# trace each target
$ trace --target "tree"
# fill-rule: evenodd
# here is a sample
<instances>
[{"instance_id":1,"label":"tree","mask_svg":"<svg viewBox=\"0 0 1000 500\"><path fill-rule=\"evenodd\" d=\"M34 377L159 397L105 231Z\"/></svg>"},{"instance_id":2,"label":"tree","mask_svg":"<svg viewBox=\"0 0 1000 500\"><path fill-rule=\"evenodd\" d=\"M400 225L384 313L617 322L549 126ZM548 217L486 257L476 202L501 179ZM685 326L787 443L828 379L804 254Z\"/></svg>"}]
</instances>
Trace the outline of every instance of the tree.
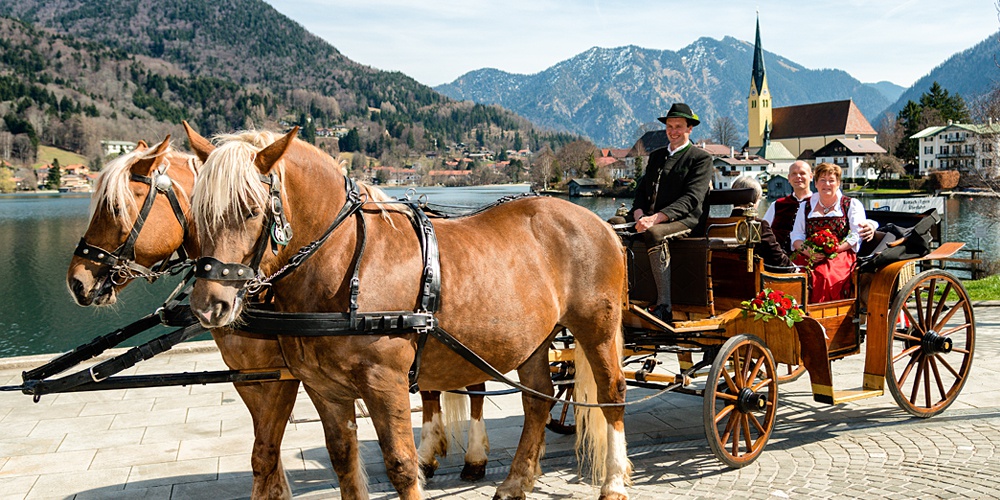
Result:
<instances>
[{"instance_id":1,"label":"tree","mask_svg":"<svg viewBox=\"0 0 1000 500\"><path fill-rule=\"evenodd\" d=\"M873 169L878 173L876 180L876 189L878 189L882 179L887 179L893 174L905 174L905 170L902 160L894 156L886 154L872 155L866 155L861 165L864 170Z\"/></svg>"},{"instance_id":2,"label":"tree","mask_svg":"<svg viewBox=\"0 0 1000 500\"><path fill-rule=\"evenodd\" d=\"M644 173L644 161L643 156L639 156L635 158L634 169L634 173L633 177L637 183L641 179Z\"/></svg>"},{"instance_id":3,"label":"tree","mask_svg":"<svg viewBox=\"0 0 1000 500\"><path fill-rule=\"evenodd\" d=\"M592 152L587 159L587 165L586 174L588 178L596 178L599 169L597 165L594 153Z\"/></svg>"},{"instance_id":4,"label":"tree","mask_svg":"<svg viewBox=\"0 0 1000 500\"><path fill-rule=\"evenodd\" d=\"M710 132L712 140L718 144L733 147L739 146L739 142L738 129L735 121L729 116L717 117L712 123Z\"/></svg>"},{"instance_id":5,"label":"tree","mask_svg":"<svg viewBox=\"0 0 1000 500\"><path fill-rule=\"evenodd\" d=\"M0 166L0 193L9 193L14 192L16 188L16 184L11 173L10 169L4 166Z\"/></svg>"},{"instance_id":6,"label":"tree","mask_svg":"<svg viewBox=\"0 0 1000 500\"><path fill-rule=\"evenodd\" d=\"M61 185L61 168L58 159L53 159L52 165L49 169L45 185L47 189L58 190Z\"/></svg>"},{"instance_id":7,"label":"tree","mask_svg":"<svg viewBox=\"0 0 1000 500\"><path fill-rule=\"evenodd\" d=\"M916 161L919 152L917 142L909 138L927 127L943 125L949 121L958 122L969 122L971 117L964 100L959 94L951 94L938 83L934 82L928 92L923 93L917 102L909 101L897 115L897 119L902 125L904 131L903 136L895 150L897 156L907 162Z\"/></svg>"},{"instance_id":8,"label":"tree","mask_svg":"<svg viewBox=\"0 0 1000 500\"><path fill-rule=\"evenodd\" d=\"M339 139L338 144L340 151L345 152L356 152L361 150L360 137L357 128L353 126L345 136Z\"/></svg>"},{"instance_id":9,"label":"tree","mask_svg":"<svg viewBox=\"0 0 1000 500\"><path fill-rule=\"evenodd\" d=\"M896 149L904 138L904 131L903 124L891 112L886 112L878 122L877 133L877 143L885 149L889 155L895 155Z\"/></svg>"},{"instance_id":10,"label":"tree","mask_svg":"<svg viewBox=\"0 0 1000 500\"><path fill-rule=\"evenodd\" d=\"M563 147L556 153L556 157L564 172L571 177L576 177L587 171L588 165L588 158L597 154L598 150L594 144L586 140L578 140L570 143Z\"/></svg>"}]
</instances>

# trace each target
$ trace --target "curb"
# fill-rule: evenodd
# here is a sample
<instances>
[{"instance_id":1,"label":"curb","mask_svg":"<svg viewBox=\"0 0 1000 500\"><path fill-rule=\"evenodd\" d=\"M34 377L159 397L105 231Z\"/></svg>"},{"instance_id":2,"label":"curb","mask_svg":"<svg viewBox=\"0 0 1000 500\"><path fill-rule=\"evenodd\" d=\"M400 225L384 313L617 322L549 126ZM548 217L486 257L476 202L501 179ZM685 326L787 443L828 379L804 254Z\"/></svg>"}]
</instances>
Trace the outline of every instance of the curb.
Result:
<instances>
[{"instance_id":1,"label":"curb","mask_svg":"<svg viewBox=\"0 0 1000 500\"><path fill-rule=\"evenodd\" d=\"M27 368L34 368L42 365L61 355L62 354L43 354L41 355L24 356L7 358L0 358L0 370L5 370ZM207 340L203 341L185 342L174 347L165 353L196 353L218 351L218 348L214 341ZM132 348L115 348L106 351L100 355L96 356L87 361L100 361L112 358L126 352Z\"/></svg>"}]
</instances>

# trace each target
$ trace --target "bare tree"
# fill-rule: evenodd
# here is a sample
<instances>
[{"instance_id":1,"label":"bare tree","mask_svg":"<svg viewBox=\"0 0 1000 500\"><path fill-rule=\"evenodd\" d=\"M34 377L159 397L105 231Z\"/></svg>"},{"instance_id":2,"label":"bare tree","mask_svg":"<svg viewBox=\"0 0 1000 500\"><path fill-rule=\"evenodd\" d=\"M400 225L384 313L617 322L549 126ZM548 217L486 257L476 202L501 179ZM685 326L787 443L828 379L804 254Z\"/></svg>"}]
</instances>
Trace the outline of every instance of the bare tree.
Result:
<instances>
[{"instance_id":1,"label":"bare tree","mask_svg":"<svg viewBox=\"0 0 1000 500\"><path fill-rule=\"evenodd\" d=\"M892 112L886 112L878 122L877 133L877 143L885 149L890 155L894 155L896 148L903 139L905 131L902 123Z\"/></svg>"},{"instance_id":2,"label":"bare tree","mask_svg":"<svg viewBox=\"0 0 1000 500\"><path fill-rule=\"evenodd\" d=\"M905 174L905 170L902 160L894 156L886 154L880 154L878 155L866 155L864 160L860 166L864 169L874 169L878 174L876 181L876 189L878 189L879 183L882 179L887 179L893 174Z\"/></svg>"},{"instance_id":3,"label":"bare tree","mask_svg":"<svg viewBox=\"0 0 1000 500\"><path fill-rule=\"evenodd\" d=\"M712 123L710 132L712 140L718 144L733 147L737 147L739 143L738 131L736 123L730 116L723 116L715 119Z\"/></svg>"},{"instance_id":4,"label":"bare tree","mask_svg":"<svg viewBox=\"0 0 1000 500\"><path fill-rule=\"evenodd\" d=\"M566 145L556 153L556 157L563 169L564 174L563 178L580 177L589 169L588 159L598 154L598 150L594 144L589 141L583 140L577 140Z\"/></svg>"}]
</instances>

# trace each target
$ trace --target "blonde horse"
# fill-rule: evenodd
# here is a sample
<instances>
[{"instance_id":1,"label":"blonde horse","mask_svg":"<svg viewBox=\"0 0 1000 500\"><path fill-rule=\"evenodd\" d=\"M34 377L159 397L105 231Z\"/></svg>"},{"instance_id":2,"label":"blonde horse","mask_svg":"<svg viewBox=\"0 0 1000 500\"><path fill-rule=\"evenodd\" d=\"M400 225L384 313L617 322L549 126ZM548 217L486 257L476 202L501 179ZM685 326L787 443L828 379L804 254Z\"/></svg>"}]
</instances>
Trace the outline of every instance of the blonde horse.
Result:
<instances>
[{"instance_id":1,"label":"blonde horse","mask_svg":"<svg viewBox=\"0 0 1000 500\"><path fill-rule=\"evenodd\" d=\"M538 393L553 394L546 350L556 331L566 326L576 334L576 363L588 377L576 383L596 389L596 401L605 405L579 421L587 443L603 451L593 465L603 473L602 498L627 498L625 487L630 473L623 428L625 381L621 368L621 317L626 269L619 240L609 227L589 210L555 198L533 197L505 203L475 216L434 222L440 253L441 296L437 324L503 373L516 369L521 383ZM268 277L287 264L298 248L319 238L348 200L346 181L334 160L314 147L294 139L296 130L261 150L238 141L225 142L209 154L194 189L193 210L203 256L198 269L218 262L226 270L253 261L258 242L268 246L273 229L264 223L279 208L294 232L287 246L260 252L260 273ZM406 332L376 335L322 336L282 336L278 338L292 374L301 380L321 415L331 458L344 498L365 498L368 492L360 464L353 401L360 397L369 407L390 481L404 500L422 497L422 482L409 416L408 373L417 355L418 334ZM279 312L299 313L346 312L351 301L352 266L358 264L360 288L356 301L360 311L406 311L417 307L424 268L421 246L406 213L365 206L330 233L330 238L292 272L272 284L269 291ZM508 476L497 490L495 499L524 498L536 478L552 401L525 393L522 398L526 423ZM438 341L430 338L420 354L419 386L425 390L451 390L483 382L490 377ZM205 327L218 328L239 323L245 283L198 278L191 296L191 309ZM274 197L260 178L265 175L277 181L279 192ZM362 221L367 229L364 250L355 257L362 234Z\"/></svg>"},{"instance_id":2,"label":"blonde horse","mask_svg":"<svg viewBox=\"0 0 1000 500\"><path fill-rule=\"evenodd\" d=\"M141 225L134 243L134 251L123 257L150 269L183 247L188 255L197 257L199 252L189 208L198 165L195 157L171 149L169 137L150 149L142 142L134 151L111 162L102 170L91 203L91 220L83 239L88 249L103 249L110 253L124 244L140 219L141 206L161 178L160 190L173 189L182 212L187 215L186 226L179 222L167 196L156 196ZM264 383L235 383L235 387L252 416L255 439L251 460L253 475L252 498L291 498L291 492L280 457L280 444L298 392L298 380L284 380ZM79 305L110 305L116 302L118 292L132 281L123 275L116 277L114 267L91 259L97 251L92 250L84 257L79 250L71 261L67 274L67 286ZM284 363L278 343L272 338L224 329L211 331L225 362L231 369L280 368Z\"/></svg>"}]
</instances>

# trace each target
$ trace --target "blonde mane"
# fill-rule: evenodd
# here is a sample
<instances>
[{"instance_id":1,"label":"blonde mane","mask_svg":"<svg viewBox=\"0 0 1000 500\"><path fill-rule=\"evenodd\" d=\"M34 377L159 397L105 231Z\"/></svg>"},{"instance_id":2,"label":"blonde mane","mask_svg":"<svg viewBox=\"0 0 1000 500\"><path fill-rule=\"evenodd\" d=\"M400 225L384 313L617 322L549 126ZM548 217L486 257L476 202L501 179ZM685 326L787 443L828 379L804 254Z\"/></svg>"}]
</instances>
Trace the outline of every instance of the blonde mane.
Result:
<instances>
[{"instance_id":1,"label":"blonde mane","mask_svg":"<svg viewBox=\"0 0 1000 500\"><path fill-rule=\"evenodd\" d=\"M131 178L131 169L136 161L157 157L155 153L162 142L148 149L136 150L116 158L105 166L100 172L89 209L90 219L103 206L113 214L124 227L132 223L130 215L133 211L138 211L138 204L130 186ZM186 164L196 176L197 170L192 156L173 151L170 143L161 155L180 154L187 158ZM187 194L175 180L173 184L185 198Z\"/></svg>"},{"instance_id":2,"label":"blonde mane","mask_svg":"<svg viewBox=\"0 0 1000 500\"><path fill-rule=\"evenodd\" d=\"M257 153L276 140L276 135L268 131L245 131L231 134L221 134L213 137L213 142L221 143L212 153L203 166L195 186L192 207L193 216L198 222L199 238L210 239L224 227L227 217L233 217L237 220L244 221L244 217L235 215L248 212L254 207L269 207L269 191L259 180L259 173L254 163ZM283 169L283 162L279 162L278 168Z\"/></svg>"}]
</instances>

